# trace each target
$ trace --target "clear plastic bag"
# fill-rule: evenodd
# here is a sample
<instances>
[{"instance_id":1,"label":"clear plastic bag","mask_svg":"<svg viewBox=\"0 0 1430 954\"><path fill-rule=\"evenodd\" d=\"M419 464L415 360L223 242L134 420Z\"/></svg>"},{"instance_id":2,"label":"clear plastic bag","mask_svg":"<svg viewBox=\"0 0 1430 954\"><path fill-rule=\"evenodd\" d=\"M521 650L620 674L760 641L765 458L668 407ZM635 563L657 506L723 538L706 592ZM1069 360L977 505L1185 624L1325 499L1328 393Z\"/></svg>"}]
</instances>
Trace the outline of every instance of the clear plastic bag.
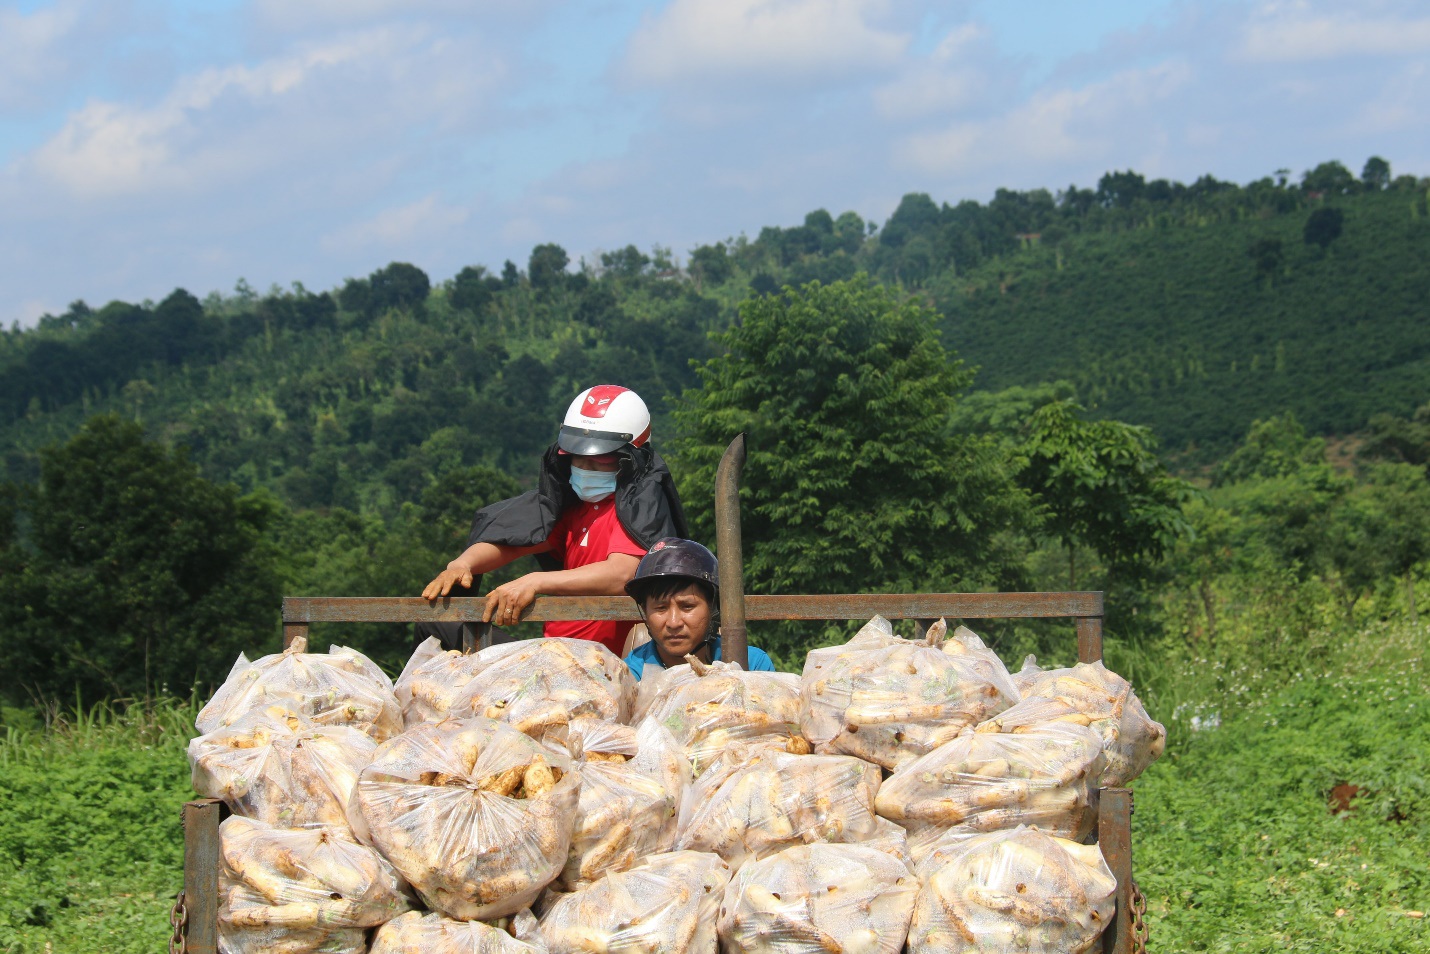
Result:
<instances>
[{"instance_id":1,"label":"clear plastic bag","mask_svg":"<svg viewBox=\"0 0 1430 954\"><path fill-rule=\"evenodd\" d=\"M982 660L989 668L989 672L1009 674L1000 657L988 647L976 633L964 626L958 626L950 637L944 638L940 635L932 635L930 639L931 644L938 645L944 653L954 656L962 656ZM1017 687L1016 677L1009 675L1010 681ZM946 632L946 622L940 619L935 625L942 624Z\"/></svg>"},{"instance_id":2,"label":"clear plastic bag","mask_svg":"<svg viewBox=\"0 0 1430 954\"><path fill-rule=\"evenodd\" d=\"M748 747L746 759L718 777L699 779L693 787L677 843L678 848L715 852L737 869L750 858L762 858L793 845L816 842L860 842L887 835L875 813L875 800L882 774L876 766L848 756L793 755L764 746Z\"/></svg>"},{"instance_id":3,"label":"clear plastic bag","mask_svg":"<svg viewBox=\"0 0 1430 954\"><path fill-rule=\"evenodd\" d=\"M548 948L540 935L537 920L529 910L522 910L512 917L490 924L479 921L455 921L436 913L411 912L400 916L379 928L373 938L369 954L509 954L548 954Z\"/></svg>"},{"instance_id":4,"label":"clear plastic bag","mask_svg":"<svg viewBox=\"0 0 1430 954\"><path fill-rule=\"evenodd\" d=\"M571 753L584 762L581 789L569 856L557 886L567 891L584 887L610 871L627 870L645 856L671 850L676 837L681 805L690 783L690 766L670 732L652 720L645 720L636 728L586 719L571 723Z\"/></svg>"},{"instance_id":5,"label":"clear plastic bag","mask_svg":"<svg viewBox=\"0 0 1430 954\"><path fill-rule=\"evenodd\" d=\"M802 751L805 747L799 737L799 681L793 674L745 671L736 664L717 662L706 665L690 657L691 663L666 670L661 677L642 680L654 684L645 708L638 707L638 713L653 718L669 729L686 752L696 777L729 744L769 736Z\"/></svg>"},{"instance_id":6,"label":"clear plastic bag","mask_svg":"<svg viewBox=\"0 0 1430 954\"><path fill-rule=\"evenodd\" d=\"M566 638L541 638L491 646L477 654L477 663L453 665L454 674L464 671L459 666L478 666L462 688L451 693L449 715L459 718L488 717L509 724L535 738L551 737L556 742L564 741L567 726L572 719L587 717L622 723L629 722L636 700L636 683L627 666L600 642Z\"/></svg>"},{"instance_id":7,"label":"clear plastic bag","mask_svg":"<svg viewBox=\"0 0 1430 954\"><path fill-rule=\"evenodd\" d=\"M1025 658L1021 669L1017 672L1012 674L1013 681L1020 694L1020 698L1026 697L1032 687L1044 671L1037 663L1036 655L1028 654Z\"/></svg>"},{"instance_id":8,"label":"clear plastic bag","mask_svg":"<svg viewBox=\"0 0 1430 954\"><path fill-rule=\"evenodd\" d=\"M301 637L282 653L267 655L252 663L241 653L225 681L195 719L201 735L232 724L250 711L260 710L276 703L286 705L319 725L352 725L380 742L398 734L403 728L401 709L394 694L391 680L367 657L348 647L332 646L326 654L306 652L307 641Z\"/></svg>"},{"instance_id":9,"label":"clear plastic bag","mask_svg":"<svg viewBox=\"0 0 1430 954\"><path fill-rule=\"evenodd\" d=\"M730 866L716 855L690 851L677 851L649 856L641 864L627 871L610 873L585 889L552 897L540 918L541 932L552 954L657 954L717 954L716 918L723 893L731 874Z\"/></svg>"},{"instance_id":10,"label":"clear plastic bag","mask_svg":"<svg viewBox=\"0 0 1430 954\"><path fill-rule=\"evenodd\" d=\"M946 653L925 639L912 642L893 636L886 620L876 617L849 644L810 651L805 665L800 696L800 724L804 735L818 752L856 756L892 770L954 738L963 728L983 721L1017 702L1018 695L1004 666L992 655ZM929 634L937 641L942 635L937 626Z\"/></svg>"},{"instance_id":11,"label":"clear plastic bag","mask_svg":"<svg viewBox=\"0 0 1430 954\"><path fill-rule=\"evenodd\" d=\"M719 919L719 934L727 954L897 954L903 949L920 883L904 863L872 847L854 844L813 844L791 847L762 860L744 864L726 888Z\"/></svg>"},{"instance_id":12,"label":"clear plastic bag","mask_svg":"<svg viewBox=\"0 0 1430 954\"><path fill-rule=\"evenodd\" d=\"M325 825L347 826L348 803L359 773L371 760L378 746L368 735L351 726L322 726L314 724L283 704L247 713L231 725L191 740L187 751L194 789L202 796L222 799L234 813L285 828Z\"/></svg>"},{"instance_id":13,"label":"clear plastic bag","mask_svg":"<svg viewBox=\"0 0 1430 954\"><path fill-rule=\"evenodd\" d=\"M288 954L364 952L366 930L413 908L407 887L394 868L373 849L357 843L346 828L278 829L256 820L233 815L219 826L222 866L220 874L219 945L223 954Z\"/></svg>"},{"instance_id":14,"label":"clear plastic bag","mask_svg":"<svg viewBox=\"0 0 1430 954\"><path fill-rule=\"evenodd\" d=\"M1030 954L1081 954L1093 949L1114 912L1116 883L1097 845L1086 846L1025 827L1010 830L966 836L927 859L918 869L923 884L916 902L908 938L909 950L929 954L1026 952Z\"/></svg>"},{"instance_id":15,"label":"clear plastic bag","mask_svg":"<svg viewBox=\"0 0 1430 954\"><path fill-rule=\"evenodd\" d=\"M424 722L435 722L454 715L454 709L460 710L457 715L470 715L469 698L465 693L466 687L488 662L480 653L464 653L459 650L443 650L441 640L429 636L413 653L394 685L395 695L402 709L405 726L409 727Z\"/></svg>"},{"instance_id":16,"label":"clear plastic bag","mask_svg":"<svg viewBox=\"0 0 1430 954\"><path fill-rule=\"evenodd\" d=\"M1035 730L1051 722L1088 725L1102 737L1107 764L1099 783L1106 787L1124 786L1136 778L1165 751L1165 727L1151 719L1129 683L1099 662L1064 669L1041 671L1030 680L1022 701L979 727L978 732L1005 732L1018 733Z\"/></svg>"},{"instance_id":17,"label":"clear plastic bag","mask_svg":"<svg viewBox=\"0 0 1430 954\"><path fill-rule=\"evenodd\" d=\"M352 819L355 831L381 851L418 891L429 907L457 920L484 920L511 915L532 903L545 885L555 878L566 861L579 796L580 770L569 756L542 746L513 728L489 719L453 720L421 724L383 745L359 778L355 799L360 815Z\"/></svg>"},{"instance_id":18,"label":"clear plastic bag","mask_svg":"<svg viewBox=\"0 0 1430 954\"><path fill-rule=\"evenodd\" d=\"M1095 825L1097 783L1105 764L1100 737L1089 728L1071 725L1054 725L1017 735L965 733L954 740L896 770L880 787L875 804L880 815L903 824L916 844L927 827L982 832L1027 825L1068 838L1082 839Z\"/></svg>"}]
</instances>

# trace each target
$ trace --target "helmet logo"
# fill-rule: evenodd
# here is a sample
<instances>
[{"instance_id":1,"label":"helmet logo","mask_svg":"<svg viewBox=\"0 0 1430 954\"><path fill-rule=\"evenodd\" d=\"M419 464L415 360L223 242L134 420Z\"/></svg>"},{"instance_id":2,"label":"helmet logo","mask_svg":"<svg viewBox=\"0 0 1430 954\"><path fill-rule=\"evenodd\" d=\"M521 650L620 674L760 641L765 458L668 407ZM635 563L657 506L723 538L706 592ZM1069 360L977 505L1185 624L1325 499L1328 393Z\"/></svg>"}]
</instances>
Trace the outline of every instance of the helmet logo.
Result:
<instances>
[{"instance_id":1,"label":"helmet logo","mask_svg":"<svg viewBox=\"0 0 1430 954\"><path fill-rule=\"evenodd\" d=\"M665 540L660 540L651 548L651 552L655 552L664 549L666 545Z\"/></svg>"},{"instance_id":2,"label":"helmet logo","mask_svg":"<svg viewBox=\"0 0 1430 954\"><path fill-rule=\"evenodd\" d=\"M617 385L599 385L590 389L582 406L581 413L586 417L594 419L604 418L611 405L621 394L626 393L628 389Z\"/></svg>"}]
</instances>

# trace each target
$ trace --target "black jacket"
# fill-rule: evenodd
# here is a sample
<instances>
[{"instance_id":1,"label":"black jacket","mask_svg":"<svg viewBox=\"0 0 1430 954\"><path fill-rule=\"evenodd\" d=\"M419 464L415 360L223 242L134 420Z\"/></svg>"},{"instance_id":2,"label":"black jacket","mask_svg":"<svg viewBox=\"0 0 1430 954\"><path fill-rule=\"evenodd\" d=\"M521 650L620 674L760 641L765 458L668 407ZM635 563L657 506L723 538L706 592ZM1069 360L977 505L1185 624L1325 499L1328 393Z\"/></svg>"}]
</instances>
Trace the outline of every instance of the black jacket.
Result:
<instances>
[{"instance_id":1,"label":"black jacket","mask_svg":"<svg viewBox=\"0 0 1430 954\"><path fill-rule=\"evenodd\" d=\"M481 542L513 546L534 546L547 540L563 510L580 502L569 485L571 457L559 454L554 443L544 453L536 489L482 508L476 513L466 546ZM617 518L633 541L647 549L664 536L688 537L688 528L674 481L663 459L649 446L619 450L621 461L615 498ZM544 553L536 557L546 570L562 569L559 555Z\"/></svg>"}]
</instances>

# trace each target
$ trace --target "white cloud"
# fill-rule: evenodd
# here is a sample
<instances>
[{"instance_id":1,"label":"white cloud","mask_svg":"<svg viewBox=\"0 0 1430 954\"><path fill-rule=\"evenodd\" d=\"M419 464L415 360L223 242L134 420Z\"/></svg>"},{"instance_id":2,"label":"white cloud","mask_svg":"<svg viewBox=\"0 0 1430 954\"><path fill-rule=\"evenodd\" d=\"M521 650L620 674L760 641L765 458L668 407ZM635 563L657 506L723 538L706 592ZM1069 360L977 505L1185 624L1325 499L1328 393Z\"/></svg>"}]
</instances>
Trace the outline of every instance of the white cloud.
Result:
<instances>
[{"instance_id":1,"label":"white cloud","mask_svg":"<svg viewBox=\"0 0 1430 954\"><path fill-rule=\"evenodd\" d=\"M675 0L656 16L646 17L629 42L622 71L630 80L660 84L691 80L741 81L774 78L809 79L851 75L893 67L908 45L911 37L873 25L888 7L886 0Z\"/></svg>"},{"instance_id":2,"label":"white cloud","mask_svg":"<svg viewBox=\"0 0 1430 954\"><path fill-rule=\"evenodd\" d=\"M909 135L897 148L897 157L915 169L941 176L1011 164L1051 167L1059 163L1105 156L1117 163L1117 141L1125 136L1127 111L1164 98L1189 81L1192 72L1185 64L1169 63L1148 69L1126 71L1103 81L1078 88L1041 91L1006 114L989 119L957 122L943 129Z\"/></svg>"},{"instance_id":3,"label":"white cloud","mask_svg":"<svg viewBox=\"0 0 1430 954\"><path fill-rule=\"evenodd\" d=\"M967 107L986 90L987 77L983 69L976 65L974 46L987 39L986 30L977 24L969 23L952 29L940 42L931 56L916 61L897 78L873 91L874 103L880 115L889 120L912 120Z\"/></svg>"},{"instance_id":4,"label":"white cloud","mask_svg":"<svg viewBox=\"0 0 1430 954\"><path fill-rule=\"evenodd\" d=\"M1267 4L1246 27L1243 34L1240 55L1253 62L1273 63L1323 60L1357 56L1403 56L1430 52L1430 17L1372 16L1350 12L1318 13L1305 2Z\"/></svg>"},{"instance_id":5,"label":"white cloud","mask_svg":"<svg viewBox=\"0 0 1430 954\"><path fill-rule=\"evenodd\" d=\"M202 189L241 180L259 171L351 147L359 151L372 139L414 122L452 122L482 99L483 78L460 64L471 56L444 37L431 37L422 28L391 26L350 33L254 64L209 68L180 78L159 101L145 104L93 100L70 115L62 129L18 163L17 175L56 183L74 198L85 199ZM500 63L488 63L491 73L500 73Z\"/></svg>"},{"instance_id":6,"label":"white cloud","mask_svg":"<svg viewBox=\"0 0 1430 954\"><path fill-rule=\"evenodd\" d=\"M550 4L545 0L409 0L280 0L256 0L252 6L259 22L265 27L286 31L349 26L400 17L441 17L445 19L484 18L494 16L529 15Z\"/></svg>"},{"instance_id":7,"label":"white cloud","mask_svg":"<svg viewBox=\"0 0 1430 954\"><path fill-rule=\"evenodd\" d=\"M399 251L405 247L409 248L418 241L431 242L463 225L469 218L469 210L445 202L435 193L414 202L382 211L366 221L331 232L321 239L323 249L344 251L369 248Z\"/></svg>"},{"instance_id":8,"label":"white cloud","mask_svg":"<svg viewBox=\"0 0 1430 954\"><path fill-rule=\"evenodd\" d=\"M0 9L0 104L14 106L34 102L43 87L63 74L68 61L59 49L81 21L81 10L76 2L65 2L51 8L38 9L28 15L14 9Z\"/></svg>"}]
</instances>

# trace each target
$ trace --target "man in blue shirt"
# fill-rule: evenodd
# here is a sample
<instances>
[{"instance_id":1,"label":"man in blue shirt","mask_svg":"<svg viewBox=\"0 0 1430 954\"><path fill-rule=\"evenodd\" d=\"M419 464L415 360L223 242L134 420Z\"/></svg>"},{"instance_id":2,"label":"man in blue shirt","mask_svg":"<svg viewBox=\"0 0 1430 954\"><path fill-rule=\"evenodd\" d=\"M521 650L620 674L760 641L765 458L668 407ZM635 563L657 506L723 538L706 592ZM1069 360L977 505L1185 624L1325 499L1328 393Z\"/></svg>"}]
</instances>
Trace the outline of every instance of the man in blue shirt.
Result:
<instances>
[{"instance_id":1,"label":"man in blue shirt","mask_svg":"<svg viewBox=\"0 0 1430 954\"><path fill-rule=\"evenodd\" d=\"M669 537L657 541L640 561L634 576L625 586L626 592L637 602L652 639L628 653L625 661L638 681L648 666L666 668L682 664L688 654L707 662L721 660L721 643L718 628L718 563L716 557L705 547L691 540ZM751 645L747 649L749 671L775 671L771 658L762 650Z\"/></svg>"}]
</instances>

